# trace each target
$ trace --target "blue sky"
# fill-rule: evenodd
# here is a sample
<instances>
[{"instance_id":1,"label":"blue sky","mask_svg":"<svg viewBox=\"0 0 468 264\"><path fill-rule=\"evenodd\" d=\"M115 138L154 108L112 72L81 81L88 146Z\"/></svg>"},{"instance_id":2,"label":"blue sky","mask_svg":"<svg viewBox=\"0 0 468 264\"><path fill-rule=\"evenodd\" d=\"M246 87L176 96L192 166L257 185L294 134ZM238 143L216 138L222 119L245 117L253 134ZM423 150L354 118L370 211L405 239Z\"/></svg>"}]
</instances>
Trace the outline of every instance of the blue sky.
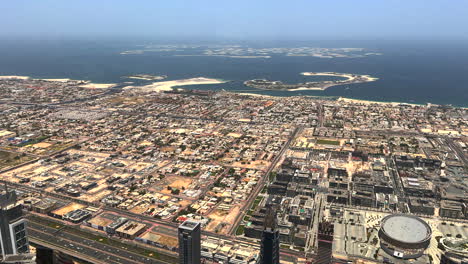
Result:
<instances>
[{"instance_id":1,"label":"blue sky","mask_svg":"<svg viewBox=\"0 0 468 264\"><path fill-rule=\"evenodd\" d=\"M249 39L278 38L301 39L369 39L380 38L419 39L468 38L468 0L330 0L324 1L304 0L145 0L10 0L1 2L0 29L0 36L66 37L71 36L101 36L105 37L118 36L199 38L234 38Z\"/></svg>"}]
</instances>

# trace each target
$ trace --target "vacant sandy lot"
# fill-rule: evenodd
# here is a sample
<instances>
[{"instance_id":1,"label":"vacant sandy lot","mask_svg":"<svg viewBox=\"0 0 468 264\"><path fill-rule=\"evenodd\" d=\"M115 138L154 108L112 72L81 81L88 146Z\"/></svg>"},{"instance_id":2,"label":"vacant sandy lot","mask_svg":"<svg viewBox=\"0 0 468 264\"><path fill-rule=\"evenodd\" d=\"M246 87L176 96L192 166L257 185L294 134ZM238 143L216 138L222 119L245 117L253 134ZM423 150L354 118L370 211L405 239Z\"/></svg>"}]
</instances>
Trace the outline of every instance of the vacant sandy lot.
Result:
<instances>
[{"instance_id":1,"label":"vacant sandy lot","mask_svg":"<svg viewBox=\"0 0 468 264\"><path fill-rule=\"evenodd\" d=\"M231 165L234 167L245 168L249 169L253 169L262 170L267 169L270 164L271 163L263 160L259 160L255 161L245 162L245 164L242 164L242 162L235 162Z\"/></svg>"},{"instance_id":2,"label":"vacant sandy lot","mask_svg":"<svg viewBox=\"0 0 468 264\"><path fill-rule=\"evenodd\" d=\"M192 183L192 179L187 177L177 176L166 176L164 179L157 183L156 182L156 186L153 186L152 190L157 191L165 194L169 194L172 192L166 188L169 186L172 188L183 189L181 188L187 189L190 184Z\"/></svg>"},{"instance_id":3,"label":"vacant sandy lot","mask_svg":"<svg viewBox=\"0 0 468 264\"><path fill-rule=\"evenodd\" d=\"M227 234L235 219L240 212L240 208L239 206L235 206L228 211L216 210L214 211L210 214L208 216L212 221L210 222L206 228L207 231L216 232L222 234Z\"/></svg>"}]
</instances>

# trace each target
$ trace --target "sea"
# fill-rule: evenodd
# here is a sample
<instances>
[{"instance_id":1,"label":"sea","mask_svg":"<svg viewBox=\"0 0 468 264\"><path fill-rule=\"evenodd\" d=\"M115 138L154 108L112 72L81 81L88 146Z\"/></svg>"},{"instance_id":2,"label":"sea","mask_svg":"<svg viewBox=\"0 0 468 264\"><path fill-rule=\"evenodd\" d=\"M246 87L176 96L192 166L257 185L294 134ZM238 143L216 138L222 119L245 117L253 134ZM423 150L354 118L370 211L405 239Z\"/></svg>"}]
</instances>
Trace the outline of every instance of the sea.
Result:
<instances>
[{"instance_id":1,"label":"sea","mask_svg":"<svg viewBox=\"0 0 468 264\"><path fill-rule=\"evenodd\" d=\"M171 42L164 40L130 40L115 39L95 40L89 39L57 39L53 40L23 39L8 39L0 41L0 75L13 75L30 76L36 78L66 78L91 81L98 83L121 83L129 80L123 77L135 74L167 75L169 80L203 77L228 80L228 83L207 85L190 85L187 89L224 90L286 97L291 96L317 96L331 98L338 97L387 102L397 102L419 104L427 103L468 107L468 41L432 40L415 40L317 41L241 41L237 42L219 41L197 43ZM216 56L177 56L180 52L150 52L122 55L123 51L140 49L146 45L163 44L181 45L187 43L201 45L240 45L245 47L262 48L284 47L363 48L367 51L382 54L356 58L322 58L307 56L285 56L281 54L274 54L269 58L235 58ZM302 76L300 72L334 72L364 74L379 78L374 82L330 87L324 91L268 91L255 89L244 86L243 81L254 79L278 80L287 83L327 80L334 77L317 76L313 77ZM146 84L145 81L136 81L140 84Z\"/></svg>"}]
</instances>

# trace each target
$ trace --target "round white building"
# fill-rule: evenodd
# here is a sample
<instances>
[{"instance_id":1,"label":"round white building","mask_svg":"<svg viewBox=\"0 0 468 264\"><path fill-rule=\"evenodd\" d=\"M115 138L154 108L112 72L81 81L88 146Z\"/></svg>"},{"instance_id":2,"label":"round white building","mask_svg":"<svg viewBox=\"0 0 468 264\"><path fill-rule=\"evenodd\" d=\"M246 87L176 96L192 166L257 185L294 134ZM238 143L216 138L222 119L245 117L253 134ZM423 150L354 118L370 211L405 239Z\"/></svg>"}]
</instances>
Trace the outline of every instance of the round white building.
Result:
<instances>
[{"instance_id":1,"label":"round white building","mask_svg":"<svg viewBox=\"0 0 468 264\"><path fill-rule=\"evenodd\" d=\"M390 255L398 258L407 259L420 257L429 245L431 239L432 231L429 225L423 220L416 216L401 214L393 214L382 219L379 234L381 248Z\"/></svg>"}]
</instances>

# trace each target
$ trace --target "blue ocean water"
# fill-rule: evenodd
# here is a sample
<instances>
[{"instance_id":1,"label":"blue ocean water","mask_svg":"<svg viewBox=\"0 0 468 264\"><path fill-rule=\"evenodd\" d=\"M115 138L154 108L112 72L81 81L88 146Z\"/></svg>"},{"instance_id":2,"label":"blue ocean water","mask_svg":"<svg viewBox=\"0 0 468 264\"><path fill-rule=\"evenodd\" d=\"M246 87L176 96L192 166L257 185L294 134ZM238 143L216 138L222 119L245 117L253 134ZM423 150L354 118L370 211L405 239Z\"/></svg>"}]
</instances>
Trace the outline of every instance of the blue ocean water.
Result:
<instances>
[{"instance_id":1,"label":"blue ocean water","mask_svg":"<svg viewBox=\"0 0 468 264\"><path fill-rule=\"evenodd\" d=\"M9 40L0 42L0 75L24 75L39 78L61 78L82 79L105 83L129 81L121 77L133 74L166 74L169 80L198 77L218 78L231 81L225 84L207 85L194 85L189 88L217 90L221 89L279 96L308 95L315 96L341 96L358 99L382 101L393 101L424 104L428 102L438 104L450 104L458 106L468 106L468 42L444 41L374 41L287 43L261 43L243 44L255 47L283 47L287 46L332 47L362 47L374 52L380 52L384 55L359 58L336 58L328 59L312 57L290 57L276 54L270 58L247 59L209 56L175 56L172 52L160 53L149 52L143 54L121 55L120 52L139 48L141 43L115 40L111 41L75 41L69 40L41 41ZM346 73L367 74L378 77L378 81L367 83L331 87L324 91L268 91L256 90L242 85L246 80L263 78L291 83L330 79L330 77L307 77L299 74L306 71L321 72L333 71Z\"/></svg>"}]
</instances>

